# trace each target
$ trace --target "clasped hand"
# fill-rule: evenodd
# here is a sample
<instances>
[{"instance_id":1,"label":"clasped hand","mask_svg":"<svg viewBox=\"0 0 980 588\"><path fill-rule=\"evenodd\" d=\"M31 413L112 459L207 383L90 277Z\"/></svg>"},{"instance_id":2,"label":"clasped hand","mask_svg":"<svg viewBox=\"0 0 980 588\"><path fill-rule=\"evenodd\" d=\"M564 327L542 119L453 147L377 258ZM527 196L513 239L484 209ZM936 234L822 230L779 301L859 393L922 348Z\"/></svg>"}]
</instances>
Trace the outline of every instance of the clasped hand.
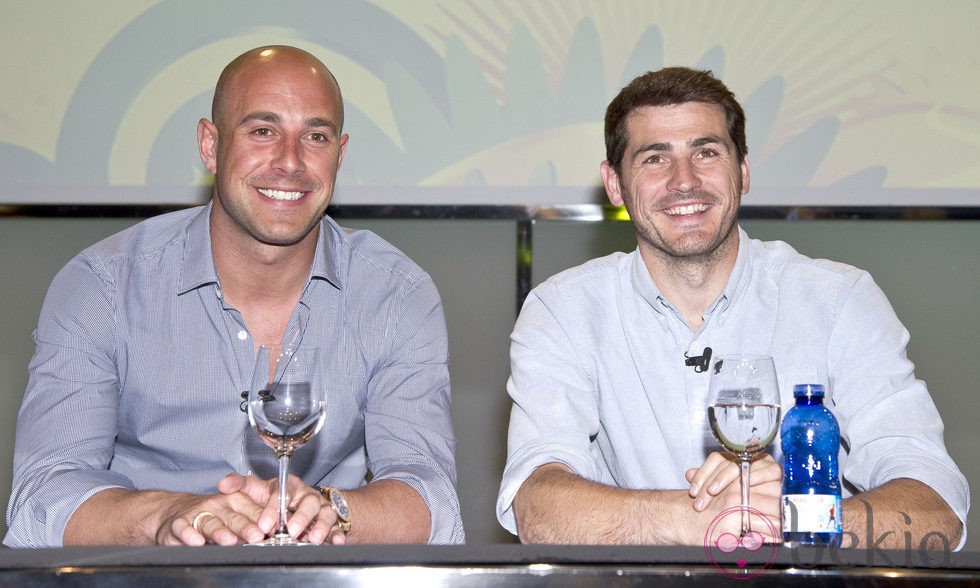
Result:
<instances>
[{"instance_id":1,"label":"clasped hand","mask_svg":"<svg viewBox=\"0 0 980 588\"><path fill-rule=\"evenodd\" d=\"M741 495L738 460L726 453L712 452L699 468L690 468L684 476L690 485L688 491L694 511L704 514L705 523L702 532L712 520L725 510L741 505ZM780 500L782 480L782 469L770 454L762 454L754 459L751 466L750 485L750 508L761 513L772 522L776 529L781 529L781 509ZM753 517L753 529L760 531L767 541L780 541L782 537L771 537L769 524L755 524L758 517ZM739 517L725 517L723 525L732 527L732 531L737 535Z\"/></svg>"},{"instance_id":2,"label":"clasped hand","mask_svg":"<svg viewBox=\"0 0 980 588\"><path fill-rule=\"evenodd\" d=\"M157 535L157 543L168 545L200 545L211 543L227 546L261 541L274 532L278 522L278 480L261 480L260 478L232 473L220 480L218 486L219 494L202 496L198 495L183 495L164 518ZM287 522L288 533L298 540L317 544L324 543L343 544L346 538L336 525L336 514L317 489L307 485L294 475L290 475L287 482L290 515Z\"/></svg>"}]
</instances>

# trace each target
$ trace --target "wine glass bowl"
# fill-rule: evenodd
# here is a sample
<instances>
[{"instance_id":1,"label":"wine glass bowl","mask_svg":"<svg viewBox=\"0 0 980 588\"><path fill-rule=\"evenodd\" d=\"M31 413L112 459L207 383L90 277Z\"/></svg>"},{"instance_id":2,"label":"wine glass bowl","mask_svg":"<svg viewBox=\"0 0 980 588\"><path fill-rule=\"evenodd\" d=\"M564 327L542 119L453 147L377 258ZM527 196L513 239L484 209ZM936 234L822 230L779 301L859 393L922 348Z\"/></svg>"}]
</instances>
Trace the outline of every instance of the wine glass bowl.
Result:
<instances>
[{"instance_id":1,"label":"wine glass bowl","mask_svg":"<svg viewBox=\"0 0 980 588\"><path fill-rule=\"evenodd\" d=\"M772 402L768 402L758 387L744 389L720 389L709 407L709 422L716 438L726 449L742 459L749 459L767 448L773 441L778 430L780 407Z\"/></svg>"},{"instance_id":2,"label":"wine glass bowl","mask_svg":"<svg viewBox=\"0 0 980 588\"><path fill-rule=\"evenodd\" d=\"M314 398L309 383L305 382L279 382L274 391L260 390L255 404L250 402L250 421L260 438L274 450L277 457L289 455L312 438L322 425L324 414L323 398Z\"/></svg>"},{"instance_id":3,"label":"wine glass bowl","mask_svg":"<svg viewBox=\"0 0 980 588\"><path fill-rule=\"evenodd\" d=\"M247 401L247 408L250 424L262 440L274 450L279 464L279 523L272 537L254 545L306 545L290 537L286 526L288 499L286 489L289 460L294 451L310 440L321 428L325 419L325 400L320 379L321 371L318 348L283 349L280 353L277 349L262 346L259 350Z\"/></svg>"},{"instance_id":4,"label":"wine glass bowl","mask_svg":"<svg viewBox=\"0 0 980 588\"><path fill-rule=\"evenodd\" d=\"M775 438L779 428L781 412L777 379L772 357L760 355L726 355L717 358L710 370L708 413L709 424L713 434L722 446L738 458L740 467L741 507L741 533L743 537L752 532L750 523L749 506L750 471L752 458L767 448Z\"/></svg>"}]
</instances>

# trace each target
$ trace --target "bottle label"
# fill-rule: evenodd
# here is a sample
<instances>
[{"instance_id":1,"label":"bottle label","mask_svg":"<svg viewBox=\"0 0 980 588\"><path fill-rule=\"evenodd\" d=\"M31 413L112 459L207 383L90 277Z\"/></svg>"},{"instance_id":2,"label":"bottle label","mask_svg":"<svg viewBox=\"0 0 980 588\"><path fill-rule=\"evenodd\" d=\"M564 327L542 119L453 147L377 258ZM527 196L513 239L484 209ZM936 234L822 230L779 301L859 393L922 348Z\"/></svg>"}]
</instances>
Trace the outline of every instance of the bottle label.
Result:
<instances>
[{"instance_id":1,"label":"bottle label","mask_svg":"<svg viewBox=\"0 0 980 588\"><path fill-rule=\"evenodd\" d=\"M841 497L836 495L802 494L783 495L783 511L782 520L783 532L826 533L842 533Z\"/></svg>"}]
</instances>

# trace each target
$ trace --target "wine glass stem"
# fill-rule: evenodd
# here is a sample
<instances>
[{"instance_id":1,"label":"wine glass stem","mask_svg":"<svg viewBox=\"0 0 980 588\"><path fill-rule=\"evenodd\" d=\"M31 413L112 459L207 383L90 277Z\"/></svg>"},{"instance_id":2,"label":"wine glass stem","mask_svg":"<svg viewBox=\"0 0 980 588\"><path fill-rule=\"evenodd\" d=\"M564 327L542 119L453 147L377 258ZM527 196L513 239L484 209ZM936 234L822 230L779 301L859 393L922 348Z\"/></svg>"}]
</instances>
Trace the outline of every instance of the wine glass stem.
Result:
<instances>
[{"instance_id":1,"label":"wine glass stem","mask_svg":"<svg viewBox=\"0 0 980 588\"><path fill-rule=\"evenodd\" d=\"M288 473L289 459L289 454L283 454L278 458L279 474L278 478L279 486L279 498L278 502L279 510L279 523L276 536L288 536L287 521L287 499L286 486Z\"/></svg>"},{"instance_id":2,"label":"wine glass stem","mask_svg":"<svg viewBox=\"0 0 980 588\"><path fill-rule=\"evenodd\" d=\"M741 535L744 536L751 531L749 512L749 503L750 474L751 460L747 457L740 458L740 476L741 498L742 507L741 509Z\"/></svg>"}]
</instances>

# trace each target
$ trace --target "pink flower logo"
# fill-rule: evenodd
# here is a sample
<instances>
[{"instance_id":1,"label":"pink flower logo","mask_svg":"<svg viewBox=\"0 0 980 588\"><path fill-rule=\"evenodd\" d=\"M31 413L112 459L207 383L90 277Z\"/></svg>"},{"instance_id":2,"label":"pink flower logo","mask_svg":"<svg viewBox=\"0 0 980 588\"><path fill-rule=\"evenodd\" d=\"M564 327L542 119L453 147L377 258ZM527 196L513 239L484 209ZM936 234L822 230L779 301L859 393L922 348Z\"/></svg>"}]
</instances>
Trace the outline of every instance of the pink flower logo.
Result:
<instances>
[{"instance_id":1,"label":"pink flower logo","mask_svg":"<svg viewBox=\"0 0 980 588\"><path fill-rule=\"evenodd\" d=\"M778 526L762 513L755 508L738 506L724 510L713 519L705 535L704 546L706 556L713 566L723 574L734 579L742 580L759 576L773 564L779 551L781 532ZM738 525L744 508L752 516L753 524L756 528L741 537L725 529ZM777 540L766 543L766 534ZM759 520L763 523L766 528L759 527ZM731 557L738 557L732 563Z\"/></svg>"}]
</instances>

